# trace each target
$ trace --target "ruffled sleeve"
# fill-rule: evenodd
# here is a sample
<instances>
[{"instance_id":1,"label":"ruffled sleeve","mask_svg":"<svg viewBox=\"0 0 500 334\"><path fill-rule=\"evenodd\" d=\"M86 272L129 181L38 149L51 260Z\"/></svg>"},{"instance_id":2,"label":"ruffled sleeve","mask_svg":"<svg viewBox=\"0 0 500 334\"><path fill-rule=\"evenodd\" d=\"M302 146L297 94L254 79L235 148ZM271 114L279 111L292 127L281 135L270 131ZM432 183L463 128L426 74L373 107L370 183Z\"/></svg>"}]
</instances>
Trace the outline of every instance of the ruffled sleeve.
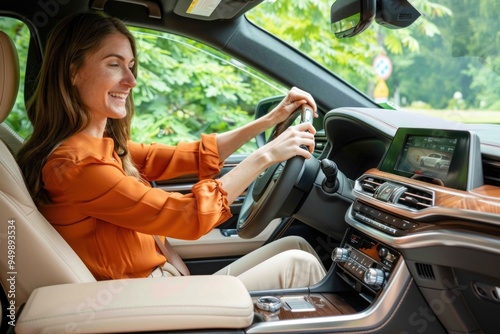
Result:
<instances>
[{"instance_id":1,"label":"ruffled sleeve","mask_svg":"<svg viewBox=\"0 0 500 334\"><path fill-rule=\"evenodd\" d=\"M155 143L151 144L139 144L129 141L128 147L133 160L143 175L149 180L158 180L174 178L183 175L196 175L201 180L212 178L220 172L223 164L220 160L217 147L217 140L215 134L207 135L203 134L200 141L188 143L180 143L176 146L169 146Z\"/></svg>"}]
</instances>

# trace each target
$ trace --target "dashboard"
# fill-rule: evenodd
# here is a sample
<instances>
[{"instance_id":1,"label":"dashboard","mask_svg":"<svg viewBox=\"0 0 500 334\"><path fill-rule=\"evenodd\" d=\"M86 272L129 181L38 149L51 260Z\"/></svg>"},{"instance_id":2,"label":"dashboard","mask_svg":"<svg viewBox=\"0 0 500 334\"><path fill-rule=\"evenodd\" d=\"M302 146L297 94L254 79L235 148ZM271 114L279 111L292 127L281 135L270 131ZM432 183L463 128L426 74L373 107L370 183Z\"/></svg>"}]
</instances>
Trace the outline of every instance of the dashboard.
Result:
<instances>
[{"instance_id":1,"label":"dashboard","mask_svg":"<svg viewBox=\"0 0 500 334\"><path fill-rule=\"evenodd\" d=\"M325 131L329 144L324 157L334 161L342 172L343 196L351 201L344 218L348 227L342 243L333 253L337 274L373 306L382 295L400 293L401 301L405 298L403 292L389 289L401 278L397 271L408 270L410 279L433 312L433 316L447 332L495 332L500 324L496 317L500 312L500 266L500 232L500 138L496 139L497 126L466 125L427 117L409 112L351 108L343 108L329 112L325 118ZM418 311L415 306L408 306L410 310ZM357 169L360 164L365 170Z\"/></svg>"},{"instance_id":2,"label":"dashboard","mask_svg":"<svg viewBox=\"0 0 500 334\"><path fill-rule=\"evenodd\" d=\"M326 142L317 162L306 159L302 174L312 173L298 180L313 179L313 184L293 217L327 235L330 241L339 241L331 251L332 264L325 279L305 290L290 291L277 296L283 301L293 297L309 303L310 313L288 306L280 313L251 328L250 333L291 332L320 332L326 328L345 332L404 333L497 333L500 323L500 217L500 140L497 135L498 126L465 125L408 112L361 108L338 108L327 113L324 120ZM328 185L334 173L336 178L335 187ZM309 317L315 321L289 320Z\"/></svg>"}]
</instances>

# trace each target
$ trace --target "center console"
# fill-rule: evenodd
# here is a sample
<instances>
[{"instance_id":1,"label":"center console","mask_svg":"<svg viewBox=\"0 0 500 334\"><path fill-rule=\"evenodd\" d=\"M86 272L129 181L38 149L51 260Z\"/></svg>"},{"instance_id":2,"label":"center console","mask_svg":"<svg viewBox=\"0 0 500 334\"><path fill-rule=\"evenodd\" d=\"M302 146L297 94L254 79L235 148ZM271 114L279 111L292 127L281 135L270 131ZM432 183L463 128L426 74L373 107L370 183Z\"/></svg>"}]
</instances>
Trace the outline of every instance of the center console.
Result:
<instances>
[{"instance_id":1,"label":"center console","mask_svg":"<svg viewBox=\"0 0 500 334\"><path fill-rule=\"evenodd\" d=\"M365 299L371 303L378 292L383 289L389 279L400 256L395 250L356 230L350 229L347 233L344 241L341 247L335 248L332 255L332 260L337 263L337 274Z\"/></svg>"},{"instance_id":2,"label":"center console","mask_svg":"<svg viewBox=\"0 0 500 334\"><path fill-rule=\"evenodd\" d=\"M287 293L257 296L253 296L254 309L258 322L269 322L294 319L327 317L343 315L352 315L369 307L387 286L399 263L400 255L397 251L354 229L350 228L346 233L343 241L340 246L335 248L331 255L334 264L329 273L329 281L342 281L342 292L336 293L324 292L313 287L303 293Z\"/></svg>"}]
</instances>

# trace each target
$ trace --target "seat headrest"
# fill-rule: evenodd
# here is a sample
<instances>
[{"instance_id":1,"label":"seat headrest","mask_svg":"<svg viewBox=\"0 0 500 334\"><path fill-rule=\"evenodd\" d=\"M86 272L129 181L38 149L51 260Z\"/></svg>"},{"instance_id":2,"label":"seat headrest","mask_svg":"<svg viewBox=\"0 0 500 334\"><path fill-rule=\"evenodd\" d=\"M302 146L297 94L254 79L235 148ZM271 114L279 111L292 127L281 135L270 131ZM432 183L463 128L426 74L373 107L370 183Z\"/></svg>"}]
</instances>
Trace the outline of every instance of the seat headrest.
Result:
<instances>
[{"instance_id":1,"label":"seat headrest","mask_svg":"<svg viewBox=\"0 0 500 334\"><path fill-rule=\"evenodd\" d=\"M16 47L10 37L0 30L0 123L6 119L13 107L16 100L19 87L20 74L19 61Z\"/></svg>"}]
</instances>

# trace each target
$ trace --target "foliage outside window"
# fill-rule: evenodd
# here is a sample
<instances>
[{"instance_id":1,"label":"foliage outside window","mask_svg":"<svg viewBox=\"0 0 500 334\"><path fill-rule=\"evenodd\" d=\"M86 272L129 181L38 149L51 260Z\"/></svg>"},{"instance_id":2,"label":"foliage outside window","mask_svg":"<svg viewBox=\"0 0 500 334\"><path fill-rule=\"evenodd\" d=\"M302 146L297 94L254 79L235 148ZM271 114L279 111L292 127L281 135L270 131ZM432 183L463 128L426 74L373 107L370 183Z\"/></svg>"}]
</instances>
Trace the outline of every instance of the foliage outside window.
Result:
<instances>
[{"instance_id":1,"label":"foliage outside window","mask_svg":"<svg viewBox=\"0 0 500 334\"><path fill-rule=\"evenodd\" d=\"M500 89L500 58L495 47L498 43L498 13L491 10L497 0L410 0L423 15L407 29L388 29L375 23L360 35L351 38L337 39L330 29L330 7L333 1L299 0L295 1L267 1L254 8L246 16L253 22L294 46L370 97L375 97L374 92L379 80L373 68L373 60L382 53L391 59L393 67L392 75L385 81L389 91L388 101L410 110L427 113L464 122L500 123L500 101L497 96Z\"/></svg>"},{"instance_id":2,"label":"foliage outside window","mask_svg":"<svg viewBox=\"0 0 500 334\"><path fill-rule=\"evenodd\" d=\"M136 113L132 127L133 140L141 142L160 142L174 145L180 141L190 141L199 139L201 133L224 132L243 125L253 119L256 105L261 98L287 93L284 89L241 63L203 44L177 36L136 28L132 28L138 44L138 55L139 65L138 84L134 91L134 100L136 107ZM257 144L253 141L244 146L238 153L246 153L255 150Z\"/></svg>"}]
</instances>

